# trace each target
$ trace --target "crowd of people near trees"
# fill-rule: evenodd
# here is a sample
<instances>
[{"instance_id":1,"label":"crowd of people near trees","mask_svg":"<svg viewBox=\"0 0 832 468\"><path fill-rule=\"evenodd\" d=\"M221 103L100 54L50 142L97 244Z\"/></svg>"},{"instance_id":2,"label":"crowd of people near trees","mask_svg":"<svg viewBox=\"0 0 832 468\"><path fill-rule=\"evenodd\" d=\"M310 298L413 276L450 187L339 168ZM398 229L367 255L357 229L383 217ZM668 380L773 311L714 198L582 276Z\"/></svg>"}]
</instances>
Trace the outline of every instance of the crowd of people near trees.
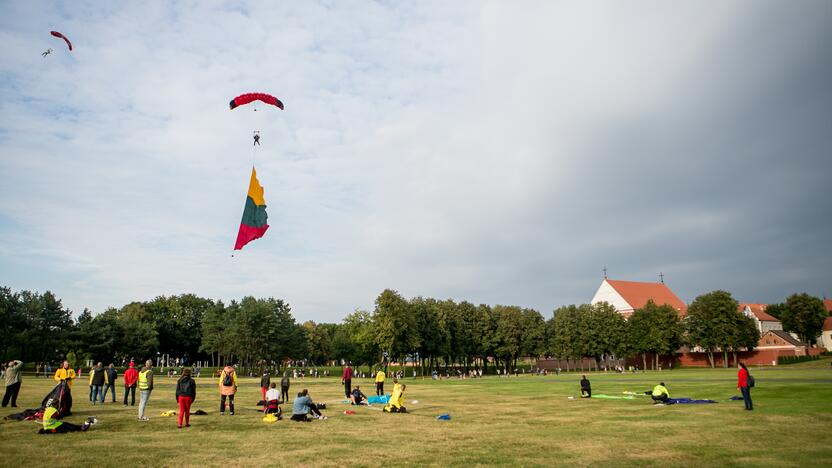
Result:
<instances>
[{"instance_id":1,"label":"crowd of people near trees","mask_svg":"<svg viewBox=\"0 0 832 468\"><path fill-rule=\"evenodd\" d=\"M408 300L393 290L384 290L376 299L373 311L358 310L347 315L341 323L297 323L288 304L281 299L248 297L227 304L189 294L158 298L145 302L135 302L94 315L87 309L75 318L52 293L13 292L8 288L0 288L0 355L5 362L14 359L36 364L44 372L65 357L76 365L84 361L126 363L131 356L181 356L184 362L202 361L216 368L227 362L236 362L250 374L266 367L281 373L291 361L311 368L348 362L369 369L355 373L366 376L375 364L392 362L405 363L422 375L455 373L475 375L481 373L514 373L519 358L545 356L568 360L589 359L611 369L610 357L643 357L643 367L648 367L647 356L671 355L684 344L703 348L713 360L714 353L728 354L755 347L760 336L751 319L737 311L737 302L726 291L714 291L697 297L689 306L687 315L682 319L672 307L649 302L626 320L608 303L559 306L547 320L537 311L517 306L490 305L417 297ZM820 299L804 294L794 294L783 303L770 306L767 311L781 319L786 329L809 339L819 334L827 314ZM105 391L114 394L109 365L93 371L92 393L101 400Z\"/></svg>"}]
</instances>

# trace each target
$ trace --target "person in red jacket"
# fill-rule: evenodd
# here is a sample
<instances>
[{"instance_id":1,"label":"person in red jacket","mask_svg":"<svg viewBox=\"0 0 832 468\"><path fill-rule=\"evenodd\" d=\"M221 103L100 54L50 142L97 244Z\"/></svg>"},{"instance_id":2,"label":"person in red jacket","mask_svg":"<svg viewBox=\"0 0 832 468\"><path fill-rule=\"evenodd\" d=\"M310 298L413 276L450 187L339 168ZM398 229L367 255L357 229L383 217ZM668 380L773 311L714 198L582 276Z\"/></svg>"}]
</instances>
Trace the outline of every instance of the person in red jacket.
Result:
<instances>
[{"instance_id":1,"label":"person in red jacket","mask_svg":"<svg viewBox=\"0 0 832 468\"><path fill-rule=\"evenodd\" d=\"M130 405L133 406L135 405L135 399L136 389L138 377L138 372L133 362L130 362L129 367L124 373L123 377L124 379L125 390L124 395L124 401L123 399L124 406L127 406L128 394L132 395L131 396L131 401Z\"/></svg>"},{"instance_id":2,"label":"person in red jacket","mask_svg":"<svg viewBox=\"0 0 832 468\"><path fill-rule=\"evenodd\" d=\"M345 397L348 399L351 397L352 391L351 387L352 371L351 367L347 364L343 371L342 378L342 383L344 386L345 393Z\"/></svg>"},{"instance_id":3,"label":"person in red jacket","mask_svg":"<svg viewBox=\"0 0 832 468\"><path fill-rule=\"evenodd\" d=\"M738 365L738 390L740 390L742 394L745 406L745 410L753 410L753 406L750 391L750 376L747 368L745 364L740 362Z\"/></svg>"}]
</instances>

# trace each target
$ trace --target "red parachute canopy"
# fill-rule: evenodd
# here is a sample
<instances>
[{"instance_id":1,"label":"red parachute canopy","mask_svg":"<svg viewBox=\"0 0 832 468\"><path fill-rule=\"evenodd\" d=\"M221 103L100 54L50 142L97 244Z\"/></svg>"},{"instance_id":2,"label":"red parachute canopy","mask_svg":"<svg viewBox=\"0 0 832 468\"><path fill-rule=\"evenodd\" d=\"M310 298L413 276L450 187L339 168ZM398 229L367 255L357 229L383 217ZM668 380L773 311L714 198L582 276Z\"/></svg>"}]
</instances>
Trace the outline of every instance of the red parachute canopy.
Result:
<instances>
[{"instance_id":1,"label":"red parachute canopy","mask_svg":"<svg viewBox=\"0 0 832 468\"><path fill-rule=\"evenodd\" d=\"M68 38L61 33L56 31L52 31L49 33L53 36L64 40L68 46L69 50L72 51L73 49L72 45Z\"/></svg>"},{"instance_id":2,"label":"red parachute canopy","mask_svg":"<svg viewBox=\"0 0 832 468\"><path fill-rule=\"evenodd\" d=\"M230 101L230 109L232 110L239 106L248 104L258 100L268 104L273 105L283 110L284 108L283 103L275 97L271 95L263 93L247 93L239 96Z\"/></svg>"}]
</instances>

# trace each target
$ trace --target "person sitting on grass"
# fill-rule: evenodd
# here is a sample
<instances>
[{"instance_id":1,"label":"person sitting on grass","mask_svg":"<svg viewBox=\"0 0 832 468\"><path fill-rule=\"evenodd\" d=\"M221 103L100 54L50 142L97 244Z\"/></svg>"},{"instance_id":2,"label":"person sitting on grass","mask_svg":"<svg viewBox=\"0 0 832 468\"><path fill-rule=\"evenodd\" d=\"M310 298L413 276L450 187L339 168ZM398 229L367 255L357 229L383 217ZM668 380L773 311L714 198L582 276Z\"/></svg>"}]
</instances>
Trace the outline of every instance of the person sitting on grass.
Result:
<instances>
[{"instance_id":1,"label":"person sitting on grass","mask_svg":"<svg viewBox=\"0 0 832 468\"><path fill-rule=\"evenodd\" d=\"M80 425L70 423L57 419L58 414L57 401L53 399L49 399L46 404L42 419L42 423L43 427L37 432L41 434L63 433L81 431L86 431L96 421L94 417L89 418L84 424Z\"/></svg>"},{"instance_id":2,"label":"person sitting on grass","mask_svg":"<svg viewBox=\"0 0 832 468\"><path fill-rule=\"evenodd\" d=\"M355 406L361 405L365 405L369 406L366 395L360 390L360 386L356 386L353 390L350 397L351 404Z\"/></svg>"},{"instance_id":3,"label":"person sitting on grass","mask_svg":"<svg viewBox=\"0 0 832 468\"><path fill-rule=\"evenodd\" d=\"M276 382L270 382L270 389L266 392L264 400L265 400L265 404L263 410L264 414L276 414L278 420L282 419L281 410L279 405L283 402L280 401L280 393L275 386L277 386Z\"/></svg>"},{"instance_id":4,"label":"person sitting on grass","mask_svg":"<svg viewBox=\"0 0 832 468\"><path fill-rule=\"evenodd\" d=\"M581 398L591 398L591 386L590 381L583 374L580 382L581 392Z\"/></svg>"},{"instance_id":5,"label":"person sitting on grass","mask_svg":"<svg viewBox=\"0 0 832 468\"><path fill-rule=\"evenodd\" d=\"M395 386L392 394L386 405L383 410L390 413L406 413L407 411L403 405L404 397L403 397L406 386L405 384L401 384Z\"/></svg>"},{"instance_id":6,"label":"person sitting on grass","mask_svg":"<svg viewBox=\"0 0 832 468\"><path fill-rule=\"evenodd\" d=\"M312 412L314 419L327 419L327 417L322 415L317 407L309 396L307 389L303 389L294 400L293 405L293 413L291 417L292 421L305 422L309 422L307 415Z\"/></svg>"},{"instance_id":7,"label":"person sitting on grass","mask_svg":"<svg viewBox=\"0 0 832 468\"><path fill-rule=\"evenodd\" d=\"M670 398L668 390L665 386L664 382L661 382L652 389L654 390L645 392L646 394L650 395L655 405L656 404L666 404Z\"/></svg>"}]
</instances>

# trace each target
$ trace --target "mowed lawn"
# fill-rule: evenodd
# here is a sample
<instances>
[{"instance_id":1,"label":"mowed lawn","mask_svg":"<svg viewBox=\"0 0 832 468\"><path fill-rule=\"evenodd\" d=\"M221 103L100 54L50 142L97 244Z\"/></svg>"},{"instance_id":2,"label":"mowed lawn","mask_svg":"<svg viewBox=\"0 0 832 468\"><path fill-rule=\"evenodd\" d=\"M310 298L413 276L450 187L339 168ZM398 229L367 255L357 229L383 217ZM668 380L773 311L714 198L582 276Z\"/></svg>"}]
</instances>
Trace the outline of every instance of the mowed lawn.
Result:
<instances>
[{"instance_id":1,"label":"mowed lawn","mask_svg":"<svg viewBox=\"0 0 832 468\"><path fill-rule=\"evenodd\" d=\"M100 422L88 432L62 435L38 435L35 422L1 421L0 430L5 448L1 466L120 466L367 465L539 465L814 466L832 464L832 373L828 360L811 366L751 370L758 383L753 394L756 410L745 412L741 401L726 401L736 392L736 370L691 369L631 374L590 374L594 394L621 395L625 391L644 391L664 380L673 397L718 399L719 404L654 407L646 396L628 400L567 398L578 395L579 374L439 381L406 379L409 414L385 414L377 408L358 408L355 415L344 415L342 387L337 379L293 380L291 393L307 387L314 400L327 403L327 421L263 423L255 405L260 397L257 379L242 379L235 416L219 416L216 379L198 378L198 397L191 410L204 409L209 415L191 417L192 428L178 430L175 417L161 417L160 412L175 408L173 379L159 376L148 408L149 422L136 422L136 407L125 408L121 403L92 407L88 400L88 386L79 380L74 387L74 413L67 421L79 422L95 414ZM19 409L37 406L54 381L27 376L23 383ZM373 393L369 379L357 382L368 395ZM450 413L452 421L440 421L434 418L441 413ZM14 412L7 407L0 416Z\"/></svg>"}]
</instances>

